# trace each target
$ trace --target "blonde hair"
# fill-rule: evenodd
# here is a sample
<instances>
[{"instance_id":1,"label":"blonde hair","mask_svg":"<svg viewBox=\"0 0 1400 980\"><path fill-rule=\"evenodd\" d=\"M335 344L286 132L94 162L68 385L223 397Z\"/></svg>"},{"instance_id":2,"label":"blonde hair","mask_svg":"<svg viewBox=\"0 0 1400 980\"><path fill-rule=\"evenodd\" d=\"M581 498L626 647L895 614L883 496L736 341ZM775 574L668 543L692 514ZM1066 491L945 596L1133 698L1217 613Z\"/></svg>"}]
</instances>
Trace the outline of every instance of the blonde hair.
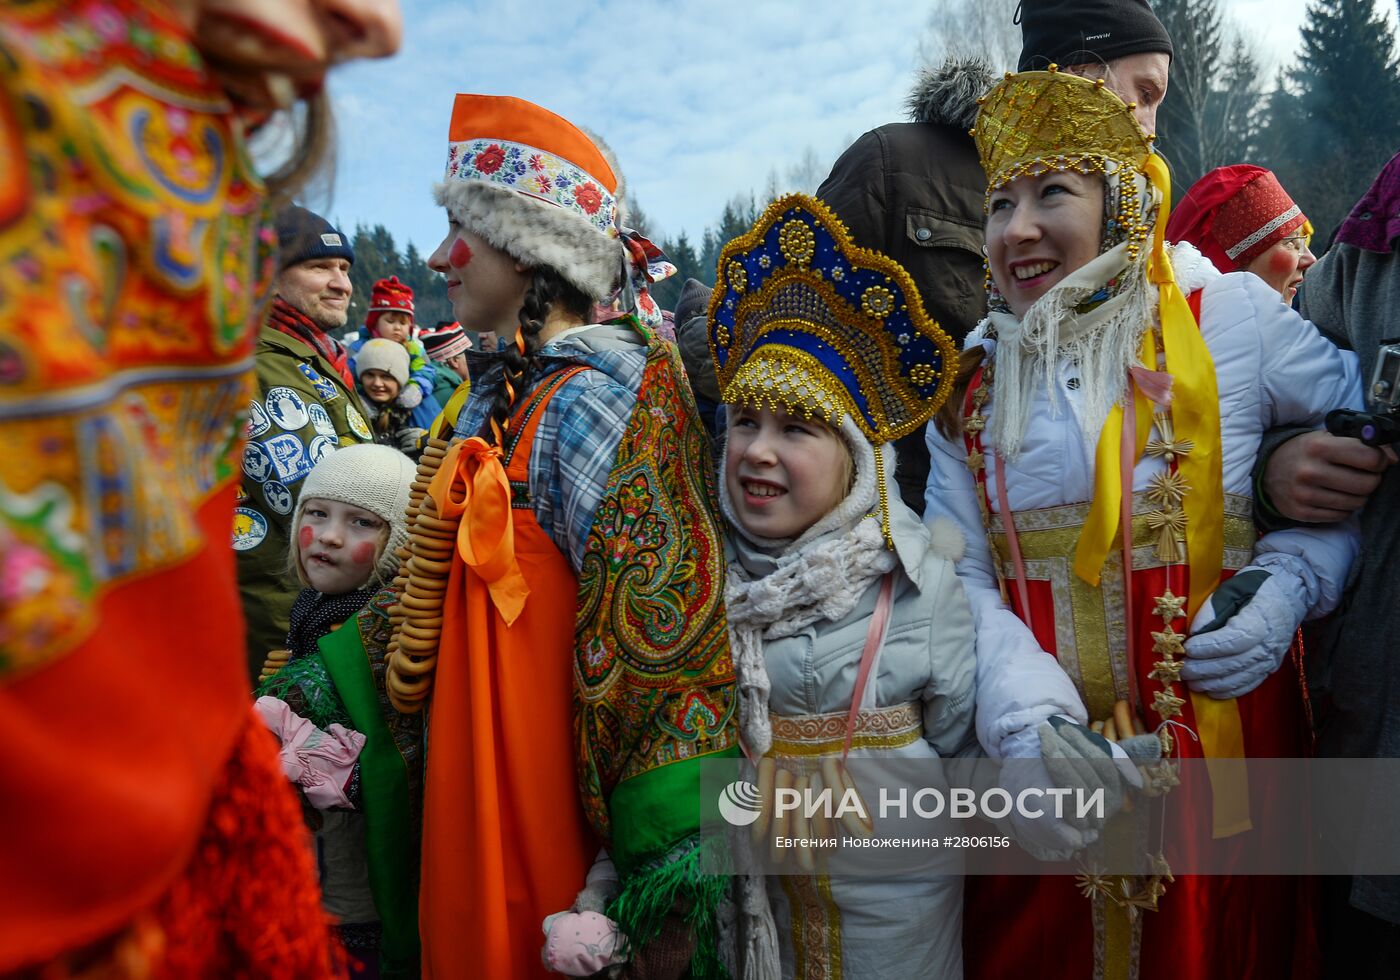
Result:
<instances>
[{"instance_id":1,"label":"blonde hair","mask_svg":"<svg viewBox=\"0 0 1400 980\"><path fill-rule=\"evenodd\" d=\"M801 408L795 409L789 407L788 411L803 418L804 422L818 425L836 438L843 451L844 482L845 488L842 499L854 488L856 477L856 466L854 456L845 436L839 427L832 424L816 413ZM746 403L726 403L727 418L732 420L735 411L764 411L764 405Z\"/></svg>"}]
</instances>

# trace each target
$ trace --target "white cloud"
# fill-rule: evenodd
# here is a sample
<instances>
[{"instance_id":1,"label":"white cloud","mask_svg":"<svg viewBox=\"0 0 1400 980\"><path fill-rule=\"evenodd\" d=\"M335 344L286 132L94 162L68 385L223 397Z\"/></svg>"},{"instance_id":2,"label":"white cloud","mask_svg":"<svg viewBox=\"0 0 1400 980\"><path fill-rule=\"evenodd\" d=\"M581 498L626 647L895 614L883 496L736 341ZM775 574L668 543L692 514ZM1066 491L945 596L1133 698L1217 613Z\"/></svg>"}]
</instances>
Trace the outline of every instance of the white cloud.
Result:
<instances>
[{"instance_id":1,"label":"white cloud","mask_svg":"<svg viewBox=\"0 0 1400 980\"><path fill-rule=\"evenodd\" d=\"M931 3L890 0L705 0L595 0L585 3L550 0L405 0L405 46L395 59L346 67L332 80L341 136L335 198L328 211L348 223L384 223L397 238L431 251L446 228L442 213L431 201L430 188L441 172L453 94L464 91L514 95L533 101L601 134L612 145L637 199L665 235L687 231L695 239L736 193L762 192L773 169L781 174L810 148L828 165L852 138L875 126L900 119ZM1244 28L1259 33L1264 51L1281 62L1292 56L1307 0L1225 0L1223 6Z\"/></svg>"},{"instance_id":2,"label":"white cloud","mask_svg":"<svg viewBox=\"0 0 1400 980\"><path fill-rule=\"evenodd\" d=\"M826 0L781 3L728 0L699 4L606 0L589 4L533 3L448 4L439 0L408 0L404 49L395 59L344 68L332 82L340 123L339 169L332 211L347 222L384 223L396 236L430 249L443 232L443 219L428 193L442 168L452 97L458 91L510 94L534 101L602 135L613 148L639 202L666 234L685 230L697 237L735 193L761 192L771 170L784 171L811 145L824 162L832 161L852 135L900 117L926 12L921 7L885 0L854 5Z\"/></svg>"}]
</instances>

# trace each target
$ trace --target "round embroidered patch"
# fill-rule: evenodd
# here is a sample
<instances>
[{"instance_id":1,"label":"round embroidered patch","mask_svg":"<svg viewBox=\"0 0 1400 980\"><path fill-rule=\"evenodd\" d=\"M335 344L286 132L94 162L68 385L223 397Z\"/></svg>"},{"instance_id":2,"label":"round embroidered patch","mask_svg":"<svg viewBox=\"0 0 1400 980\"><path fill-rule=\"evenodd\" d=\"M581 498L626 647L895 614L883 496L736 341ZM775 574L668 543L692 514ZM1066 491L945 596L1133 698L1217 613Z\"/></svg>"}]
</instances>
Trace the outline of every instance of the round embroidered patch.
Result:
<instances>
[{"instance_id":1,"label":"round embroidered patch","mask_svg":"<svg viewBox=\"0 0 1400 980\"><path fill-rule=\"evenodd\" d=\"M250 478L259 483L265 483L272 474L273 465L271 457L260 443L251 442L246 445L243 453L242 466L244 471Z\"/></svg>"},{"instance_id":2,"label":"round embroidered patch","mask_svg":"<svg viewBox=\"0 0 1400 980\"><path fill-rule=\"evenodd\" d=\"M233 526L232 543L234 549L238 551L246 551L256 547L267 537L268 525L266 518L256 511L245 507L236 507Z\"/></svg>"},{"instance_id":3,"label":"round embroidered patch","mask_svg":"<svg viewBox=\"0 0 1400 980\"><path fill-rule=\"evenodd\" d=\"M354 434L363 440L368 441L372 439L372 433L363 417L353 405L346 405L346 412L347 423Z\"/></svg>"},{"instance_id":4,"label":"round embroidered patch","mask_svg":"<svg viewBox=\"0 0 1400 980\"><path fill-rule=\"evenodd\" d=\"M263 484L263 494L267 504L270 509L281 515L286 515L290 513L293 507L293 497L290 490L282 483L274 480Z\"/></svg>"},{"instance_id":5,"label":"round embroidered patch","mask_svg":"<svg viewBox=\"0 0 1400 980\"><path fill-rule=\"evenodd\" d=\"M269 429L271 424L267 413L259 402L253 401L250 405L245 437L251 439L262 435Z\"/></svg>"},{"instance_id":6,"label":"round embroidered patch","mask_svg":"<svg viewBox=\"0 0 1400 980\"><path fill-rule=\"evenodd\" d=\"M266 397L266 406L268 414L279 427L288 431L298 431L308 424L309 418L307 407L300 394L293 389L285 387L276 387L269 390Z\"/></svg>"},{"instance_id":7,"label":"round embroidered patch","mask_svg":"<svg viewBox=\"0 0 1400 980\"><path fill-rule=\"evenodd\" d=\"M335 442L331 438L321 435L312 440L308 447L308 453L313 467L337 448Z\"/></svg>"},{"instance_id":8,"label":"round embroidered patch","mask_svg":"<svg viewBox=\"0 0 1400 980\"><path fill-rule=\"evenodd\" d=\"M321 405L313 403L308 406L307 411L314 429L319 435L334 439L336 435L336 430L328 412Z\"/></svg>"}]
</instances>

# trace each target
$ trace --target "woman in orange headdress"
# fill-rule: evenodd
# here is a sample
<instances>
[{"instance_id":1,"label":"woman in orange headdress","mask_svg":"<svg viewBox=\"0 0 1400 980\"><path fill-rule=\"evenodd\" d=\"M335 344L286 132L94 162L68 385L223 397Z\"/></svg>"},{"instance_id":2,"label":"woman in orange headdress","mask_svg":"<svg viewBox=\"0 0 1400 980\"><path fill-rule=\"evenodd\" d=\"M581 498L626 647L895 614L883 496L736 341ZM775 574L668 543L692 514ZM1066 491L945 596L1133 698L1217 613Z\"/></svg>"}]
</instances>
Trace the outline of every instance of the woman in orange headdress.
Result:
<instances>
[{"instance_id":1,"label":"woman in orange headdress","mask_svg":"<svg viewBox=\"0 0 1400 980\"><path fill-rule=\"evenodd\" d=\"M400 710L417 710L429 696L420 925L425 976L454 978L470 962L494 976L543 976L541 923L563 909L613 916L632 942L632 970L661 958L670 972L640 973L654 978L716 968L714 915L727 880L704 872L699 837L699 761L737 754L733 685L721 590L723 561L708 448L675 351L632 316L592 324L592 305L614 294L629 264L621 224L622 174L602 142L542 107L509 97L458 95L451 120L447 172L435 191L448 216L448 234L429 261L444 277L460 323L511 339L502 351L471 352L471 394L456 413L453 442L431 441L424 455L435 469L414 534L387 685ZM601 844L607 847L618 873L610 887L575 896Z\"/></svg>"}]
</instances>

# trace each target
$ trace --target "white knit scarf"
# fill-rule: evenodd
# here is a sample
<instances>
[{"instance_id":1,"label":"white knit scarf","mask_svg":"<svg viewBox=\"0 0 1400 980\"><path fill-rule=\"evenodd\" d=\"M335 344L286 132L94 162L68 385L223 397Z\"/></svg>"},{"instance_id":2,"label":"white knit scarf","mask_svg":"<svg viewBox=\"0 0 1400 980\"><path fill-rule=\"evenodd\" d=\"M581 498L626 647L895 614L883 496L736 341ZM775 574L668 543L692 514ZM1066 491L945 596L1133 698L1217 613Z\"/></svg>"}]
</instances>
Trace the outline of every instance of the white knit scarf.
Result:
<instances>
[{"instance_id":1,"label":"white knit scarf","mask_svg":"<svg viewBox=\"0 0 1400 980\"><path fill-rule=\"evenodd\" d=\"M768 716L770 686L763 654L764 642L789 637L822 620L839 621L851 612L874 581L894 568L898 559L885 545L877 513L841 532L830 534L784 558L776 570L761 578L752 578L740 562L731 562L726 582L726 604L731 644L739 685L741 733L747 748L755 757L765 754L771 746L771 727ZM741 540L734 543L741 551L749 547Z\"/></svg>"},{"instance_id":2,"label":"white knit scarf","mask_svg":"<svg viewBox=\"0 0 1400 980\"><path fill-rule=\"evenodd\" d=\"M893 446L886 446L881 454L884 472L876 474L873 448L849 417L839 427L855 462L855 482L847 498L799 537L789 540L762 539L747 534L737 520L728 496L724 462L719 475L721 506L730 524L730 545L738 557L728 563L725 594L731 651L736 671L741 739L753 759L766 754L773 744L769 705L771 686L764 655L764 642L791 636L821 620L839 621L851 612L874 581L895 567L900 557L886 548L880 524L878 486L883 480L892 500L900 500L893 477L895 463ZM744 842L736 836L736 899L739 914L738 933L744 980L765 980L779 975L777 935L768 898L766 880ZM757 577L748 569L775 565L768 573ZM745 764L746 779L757 779L751 764Z\"/></svg>"}]
</instances>

